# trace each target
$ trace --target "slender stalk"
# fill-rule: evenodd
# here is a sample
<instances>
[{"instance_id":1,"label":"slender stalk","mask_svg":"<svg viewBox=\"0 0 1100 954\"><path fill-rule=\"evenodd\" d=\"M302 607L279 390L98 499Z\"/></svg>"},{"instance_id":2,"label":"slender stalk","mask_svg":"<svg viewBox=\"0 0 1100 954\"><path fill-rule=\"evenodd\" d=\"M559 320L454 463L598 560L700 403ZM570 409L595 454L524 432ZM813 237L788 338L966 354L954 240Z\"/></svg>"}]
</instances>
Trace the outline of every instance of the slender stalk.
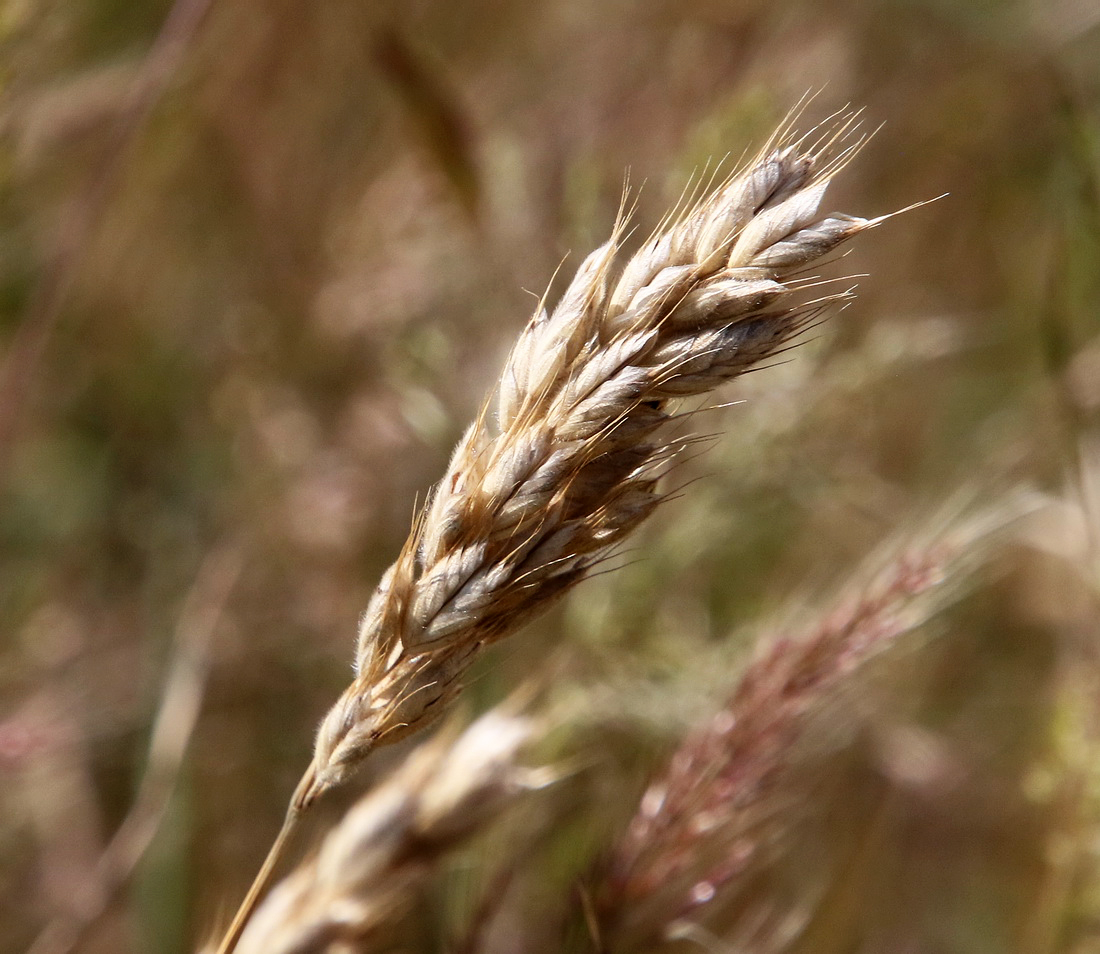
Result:
<instances>
[{"instance_id":1,"label":"slender stalk","mask_svg":"<svg viewBox=\"0 0 1100 954\"><path fill-rule=\"evenodd\" d=\"M302 777L289 804L282 826L223 938L216 954L226 954L234 950L252 913L272 882L278 863L300 819L306 804L305 796L314 787L316 774L312 762Z\"/></svg>"}]
</instances>

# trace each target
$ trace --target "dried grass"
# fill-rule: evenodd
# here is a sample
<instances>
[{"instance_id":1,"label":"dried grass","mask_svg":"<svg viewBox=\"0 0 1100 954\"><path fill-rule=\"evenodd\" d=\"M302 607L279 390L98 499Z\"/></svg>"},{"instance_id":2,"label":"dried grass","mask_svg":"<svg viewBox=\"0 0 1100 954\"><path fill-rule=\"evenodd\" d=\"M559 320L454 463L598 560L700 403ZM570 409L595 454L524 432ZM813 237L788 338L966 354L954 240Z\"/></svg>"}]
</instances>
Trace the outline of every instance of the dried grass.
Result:
<instances>
[{"instance_id":1,"label":"dried grass","mask_svg":"<svg viewBox=\"0 0 1100 954\"><path fill-rule=\"evenodd\" d=\"M812 806L803 775L791 779L792 770L808 760L804 745L814 723L825 723L838 751L850 746L843 727L862 723L861 704L853 695L869 662L924 625L972 588L1000 530L1034 504L1022 496L980 516L954 522L926 544L912 545L893 557L869 582L856 577L848 594L801 637L765 637L757 658L745 669L725 706L703 725L687 735L647 789L627 830L613 849L593 891L598 903L599 936L611 951L645 950L698 933L710 912L736 910L736 950L782 950L790 933L799 929L812 902L809 896L790 908L753 908L753 897L777 857L798 854L789 842L799 820ZM827 764L829 756L818 754L813 758ZM764 890L765 904L777 901Z\"/></svg>"},{"instance_id":2,"label":"dried grass","mask_svg":"<svg viewBox=\"0 0 1100 954\"><path fill-rule=\"evenodd\" d=\"M312 774L296 797L301 807L346 776L372 749L404 737L437 718L460 688L461 677L481 648L512 633L600 564L663 500L658 479L691 441L670 435L674 401L704 394L775 355L843 294L810 301L796 294L806 267L878 221L818 211L828 184L860 144L843 123L814 144L776 145L644 242L616 278L610 277L626 230L621 220L609 242L586 258L553 313L539 309L508 358L496 393L458 444L448 468L395 564L388 570L365 612L356 649L355 679L325 718L317 737Z\"/></svg>"},{"instance_id":3,"label":"dried grass","mask_svg":"<svg viewBox=\"0 0 1100 954\"><path fill-rule=\"evenodd\" d=\"M253 916L236 949L245 954L309 954L379 942L402 918L419 885L431 874L439 857L498 817L524 793L548 782L546 774L522 767L517 760L533 731L530 720L496 709L483 716L458 736L446 731L415 751L385 783L365 796L327 836L316 856L300 866L276 887Z\"/></svg>"},{"instance_id":4,"label":"dried grass","mask_svg":"<svg viewBox=\"0 0 1100 954\"><path fill-rule=\"evenodd\" d=\"M694 439L675 435L676 401L700 396L782 352L792 340L848 293L812 298L806 268L879 221L819 211L827 186L862 144L855 118L846 115L811 139L795 139L783 128L758 157L702 198L689 199L613 274L628 230L622 214L609 242L586 258L552 313L540 306L506 362L495 394L457 445L449 466L398 557L376 590L362 621L355 659L355 678L321 723L312 762L292 800L286 825L222 947L228 951L263 886L294 819L322 793L343 781L373 749L404 738L437 718L460 690L463 675L482 648L509 635L601 564L664 499L659 480Z\"/></svg>"}]
</instances>

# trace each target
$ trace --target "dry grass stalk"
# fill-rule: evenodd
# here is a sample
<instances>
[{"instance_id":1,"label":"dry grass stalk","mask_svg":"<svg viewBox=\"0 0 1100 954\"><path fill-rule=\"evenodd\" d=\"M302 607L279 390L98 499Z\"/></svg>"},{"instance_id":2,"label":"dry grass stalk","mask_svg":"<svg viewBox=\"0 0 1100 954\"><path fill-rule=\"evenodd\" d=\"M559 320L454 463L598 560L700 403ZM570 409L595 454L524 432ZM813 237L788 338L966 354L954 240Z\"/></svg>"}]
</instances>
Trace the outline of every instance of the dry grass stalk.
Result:
<instances>
[{"instance_id":1,"label":"dry grass stalk","mask_svg":"<svg viewBox=\"0 0 1100 954\"><path fill-rule=\"evenodd\" d=\"M309 954L333 950L358 950L383 938L405 912L418 886L433 872L440 856L493 821L523 793L546 782L544 773L517 765L517 757L533 731L529 720L496 710L480 718L458 738L446 732L415 751L384 784L364 797L326 838L318 854L289 875L263 902L241 937L237 950L245 954Z\"/></svg>"},{"instance_id":2,"label":"dry grass stalk","mask_svg":"<svg viewBox=\"0 0 1100 954\"><path fill-rule=\"evenodd\" d=\"M818 211L828 184L862 143L849 118L825 130L816 142L792 141L785 129L757 159L667 222L627 262L616 278L612 271L627 227L620 219L609 242L586 258L553 312L539 308L507 360L496 393L456 447L449 466L396 562L383 577L363 617L357 648L354 680L325 717L317 735L314 758L292 800L286 825L222 946L227 952L267 877L294 818L323 792L342 781L375 748L398 740L434 721L460 689L461 677L483 647L504 637L586 576L662 501L658 478L687 442L668 433L675 400L703 395L776 354L842 294L811 301L799 295L809 265L879 221Z\"/></svg>"},{"instance_id":3,"label":"dry grass stalk","mask_svg":"<svg viewBox=\"0 0 1100 954\"><path fill-rule=\"evenodd\" d=\"M812 714L820 711L867 661L928 620L967 579L966 567L981 562L990 530L1003 522L1005 514L992 514L935 544L894 560L869 587L847 600L802 639L778 638L748 667L726 706L680 744L664 771L649 786L628 829L612 855L597 891L600 932L610 951L649 950L654 945L701 933L699 921L711 905L731 900L739 886L747 889L766 866L768 853L798 808L784 803L782 778L798 757L798 746ZM736 950L783 949L777 939L796 926L801 912L742 912Z\"/></svg>"}]
</instances>

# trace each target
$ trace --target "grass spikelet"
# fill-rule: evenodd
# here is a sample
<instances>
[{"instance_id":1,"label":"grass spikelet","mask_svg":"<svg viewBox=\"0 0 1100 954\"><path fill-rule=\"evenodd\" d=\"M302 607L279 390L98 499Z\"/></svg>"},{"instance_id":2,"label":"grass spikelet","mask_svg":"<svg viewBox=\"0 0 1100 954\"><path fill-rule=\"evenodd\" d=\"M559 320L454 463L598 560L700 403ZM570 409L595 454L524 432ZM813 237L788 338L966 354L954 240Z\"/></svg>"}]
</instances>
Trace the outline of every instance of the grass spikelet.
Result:
<instances>
[{"instance_id":1,"label":"grass spikelet","mask_svg":"<svg viewBox=\"0 0 1100 954\"><path fill-rule=\"evenodd\" d=\"M659 480L684 442L666 426L677 417L676 401L704 394L775 355L838 297L808 302L801 290L807 266L879 221L819 211L829 182L860 145L851 119L841 119L809 148L781 133L767 150L646 240L615 274L626 227L621 214L609 242L587 257L552 312L539 307L506 362L497 389L464 436L395 563L385 574L362 617L352 682L321 722L312 762L291 801L286 824L221 948L228 952L296 817L322 793L341 782L375 748L401 739L436 719L460 690L463 675L482 648L516 631L526 620L573 587L614 551L663 499Z\"/></svg>"},{"instance_id":2,"label":"grass spikelet","mask_svg":"<svg viewBox=\"0 0 1100 954\"><path fill-rule=\"evenodd\" d=\"M818 211L831 177L841 167L830 154L782 146L763 155L650 239L631 257L616 279L611 275L625 228L620 221L610 242L587 257L552 313L541 309L522 333L503 371L497 393L462 439L400 557L384 578L364 615L357 648L356 678L325 719L317 737L313 780L299 795L302 806L339 780L374 747L397 740L437 717L457 690L463 672L480 648L514 632L523 622L576 584L654 510L662 498L657 482L677 444L665 433L677 399L704 394L778 352L823 306L799 301L790 285L807 263L828 254L874 221Z\"/></svg>"},{"instance_id":3,"label":"grass spikelet","mask_svg":"<svg viewBox=\"0 0 1100 954\"><path fill-rule=\"evenodd\" d=\"M440 856L490 823L520 796L543 781L539 775L517 764L517 758L533 731L529 720L497 709L480 718L456 738L448 731L416 750L386 782L366 795L326 837L317 855L298 867L270 893L244 931L236 949L244 954L309 954L377 942L393 927Z\"/></svg>"},{"instance_id":4,"label":"grass spikelet","mask_svg":"<svg viewBox=\"0 0 1100 954\"><path fill-rule=\"evenodd\" d=\"M1030 510L1033 501L1022 499L963 523L936 539L895 556L874 579L846 597L802 638L772 638L744 672L726 705L682 741L663 770L649 785L630 824L610 856L596 889L600 936L609 951L651 950L655 945L704 934L708 915L728 904L736 911L737 950L783 950L786 934L800 928L805 912L751 907L754 888L766 880L770 856L802 807L787 801L783 779L797 761L809 719L839 697L861 666L921 626L965 592L1005 522ZM844 719L833 712L830 724L834 733ZM804 779L796 798L807 799Z\"/></svg>"}]
</instances>

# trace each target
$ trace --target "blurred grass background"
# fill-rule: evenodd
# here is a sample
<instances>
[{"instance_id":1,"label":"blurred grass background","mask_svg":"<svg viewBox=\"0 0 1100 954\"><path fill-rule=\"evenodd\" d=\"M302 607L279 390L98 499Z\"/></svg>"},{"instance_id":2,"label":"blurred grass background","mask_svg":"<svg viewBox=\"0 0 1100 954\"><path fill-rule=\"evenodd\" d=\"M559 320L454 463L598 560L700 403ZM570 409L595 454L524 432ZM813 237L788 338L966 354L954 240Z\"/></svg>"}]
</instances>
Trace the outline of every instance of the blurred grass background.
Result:
<instances>
[{"instance_id":1,"label":"blurred grass background","mask_svg":"<svg viewBox=\"0 0 1100 954\"><path fill-rule=\"evenodd\" d=\"M489 654L466 698L473 709L491 704L538 666L554 673L551 696L574 724L570 751L593 767L544 821L545 881L566 883L629 809L662 752L731 690L740 653L765 620L805 615L885 541L914 534L951 499L987 501L1021 480L1057 495L1092 479L1100 388L1100 10L1092 0L742 0L379 2L259 0L5 0L0 9L0 356L0 950L23 951L50 918L80 906L106 842L132 806L179 623L212 561L237 553L241 564L210 644L202 712L171 806L151 850L82 949L187 952L239 896L269 843L310 749L313 726L345 683L358 614L535 302L564 258L566 272L609 234L628 169L644 233L709 162L756 148L809 89L805 127L851 102L879 132L830 192L830 206L870 217L949 191L949 196L865 235L830 274L863 274L859 299L781 366L750 376L722 396L747 403L702 415L697 427L722 436L679 474L690 486L645 529L617 572L591 581L523 636ZM807 951L1100 951L1092 852L1093 566L1029 556L943 639L894 663L896 710L933 727L998 791L1017 791L1043 765L1049 798L997 817L981 799L902 811L872 884L907 886L875 891ZM458 902L426 897L410 950L441 950ZM488 950L563 950L533 923L496 932ZM516 910L537 910L537 877Z\"/></svg>"}]
</instances>

